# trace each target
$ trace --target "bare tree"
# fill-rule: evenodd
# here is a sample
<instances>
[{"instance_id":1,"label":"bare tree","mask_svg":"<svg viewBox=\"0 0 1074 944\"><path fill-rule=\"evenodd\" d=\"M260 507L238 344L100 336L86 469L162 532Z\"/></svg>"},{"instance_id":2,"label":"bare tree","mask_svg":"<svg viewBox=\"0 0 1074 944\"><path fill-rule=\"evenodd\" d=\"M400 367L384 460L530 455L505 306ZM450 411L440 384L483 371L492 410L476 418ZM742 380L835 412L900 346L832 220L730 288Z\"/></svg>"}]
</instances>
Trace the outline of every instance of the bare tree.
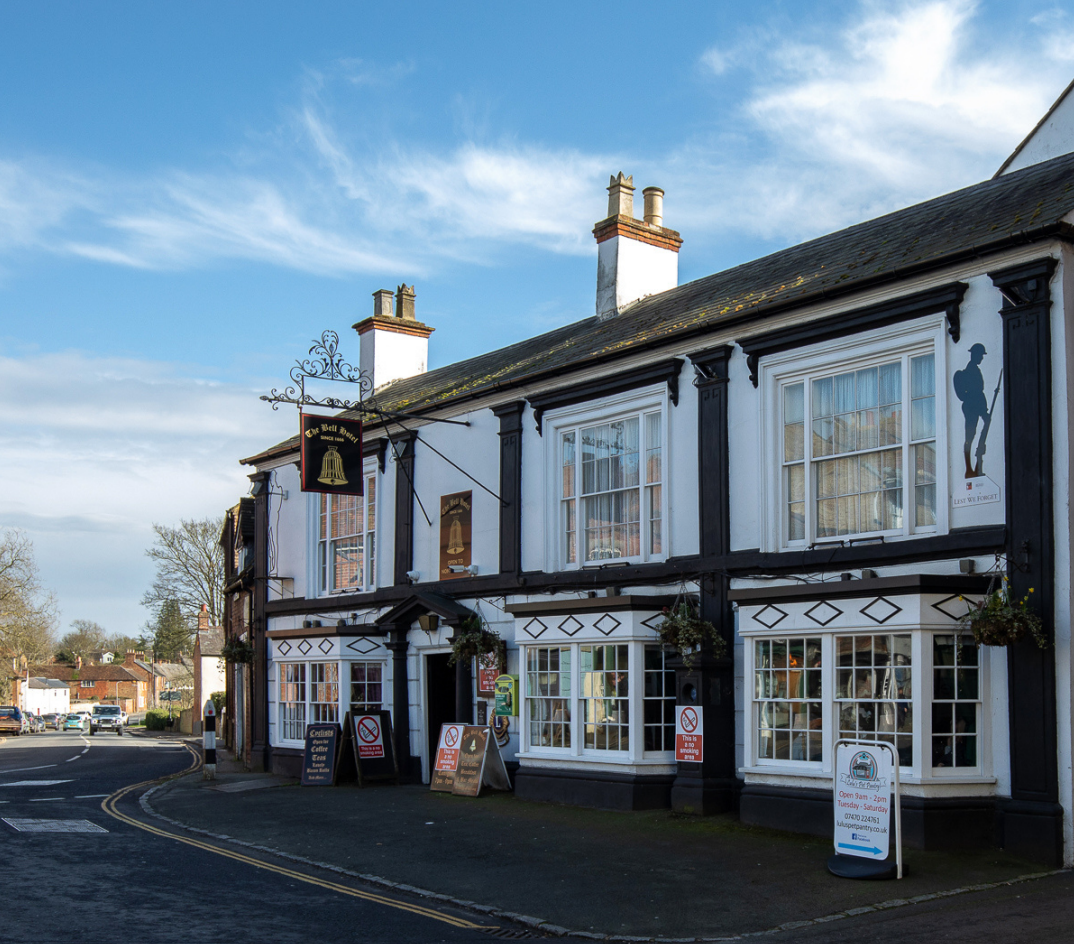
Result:
<instances>
[{"instance_id":1,"label":"bare tree","mask_svg":"<svg viewBox=\"0 0 1074 944\"><path fill-rule=\"evenodd\" d=\"M61 661L73 663L79 656L85 661L91 652L108 649L110 644L110 638L106 629L93 621L81 619L77 619L71 622L71 629L62 637L57 645L57 656Z\"/></svg>"},{"instance_id":2,"label":"bare tree","mask_svg":"<svg viewBox=\"0 0 1074 944\"><path fill-rule=\"evenodd\" d=\"M4 530L0 535L0 657L11 660L17 670L32 662L43 661L50 656L53 648L56 619L56 608L54 598L41 587L31 540L18 530ZM0 698L9 698L7 672L0 679Z\"/></svg>"},{"instance_id":3,"label":"bare tree","mask_svg":"<svg viewBox=\"0 0 1074 944\"><path fill-rule=\"evenodd\" d=\"M157 611L170 599L178 602L183 617L193 623L203 604L207 607L210 623L217 626L223 621L224 554L218 543L223 525L223 517L198 520L182 520L178 529L155 523L156 543L145 552L156 562L157 572L151 588L143 595L142 604Z\"/></svg>"}]
</instances>

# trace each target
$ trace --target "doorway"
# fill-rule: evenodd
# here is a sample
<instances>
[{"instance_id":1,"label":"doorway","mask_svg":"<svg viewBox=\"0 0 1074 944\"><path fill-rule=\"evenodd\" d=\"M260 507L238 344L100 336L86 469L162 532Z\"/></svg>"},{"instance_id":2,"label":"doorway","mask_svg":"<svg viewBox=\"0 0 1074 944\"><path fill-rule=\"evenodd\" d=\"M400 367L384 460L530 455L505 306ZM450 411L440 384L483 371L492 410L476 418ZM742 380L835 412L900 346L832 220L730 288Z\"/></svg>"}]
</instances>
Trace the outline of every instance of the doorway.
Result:
<instances>
[{"instance_id":1,"label":"doorway","mask_svg":"<svg viewBox=\"0 0 1074 944\"><path fill-rule=\"evenodd\" d=\"M455 667L449 664L450 652L425 655L426 699L428 750L430 776L434 759L442 724L453 722L455 718Z\"/></svg>"}]
</instances>

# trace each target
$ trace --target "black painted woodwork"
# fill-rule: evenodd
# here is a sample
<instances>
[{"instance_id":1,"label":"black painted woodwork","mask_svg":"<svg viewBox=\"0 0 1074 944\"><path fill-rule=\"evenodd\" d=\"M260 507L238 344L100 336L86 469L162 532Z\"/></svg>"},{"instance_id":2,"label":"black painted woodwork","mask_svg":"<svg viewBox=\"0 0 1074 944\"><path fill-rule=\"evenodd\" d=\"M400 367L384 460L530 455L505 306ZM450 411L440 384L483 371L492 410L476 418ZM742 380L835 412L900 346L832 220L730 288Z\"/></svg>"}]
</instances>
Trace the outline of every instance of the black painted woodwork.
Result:
<instances>
[{"instance_id":1,"label":"black painted woodwork","mask_svg":"<svg viewBox=\"0 0 1074 944\"><path fill-rule=\"evenodd\" d=\"M520 799L608 810L635 811L668 808L673 779L671 775L633 775L520 766L514 778L515 795Z\"/></svg>"},{"instance_id":2,"label":"black painted woodwork","mask_svg":"<svg viewBox=\"0 0 1074 944\"><path fill-rule=\"evenodd\" d=\"M450 653L433 653L425 656L425 705L427 724L428 757L430 758L430 772L436 752L441 725L456 721L456 710L457 682L455 670L449 663Z\"/></svg>"},{"instance_id":3,"label":"black painted woodwork","mask_svg":"<svg viewBox=\"0 0 1074 944\"><path fill-rule=\"evenodd\" d=\"M949 534L890 542L775 553L746 550L713 556L676 557L661 563L586 569L556 573L526 572L519 575L486 575L440 583L422 584L422 592L456 595L461 598L523 591L530 593L575 590L597 591L625 584L644 585L695 578L714 572L746 575L762 573L774 575L808 572L831 572L991 554L1005 547L1006 529L1001 525L951 530ZM383 587L374 592L318 598L296 598L269 602L266 612L271 616L349 612L364 606L401 604L414 593L411 587Z\"/></svg>"},{"instance_id":4,"label":"black painted woodwork","mask_svg":"<svg viewBox=\"0 0 1074 944\"><path fill-rule=\"evenodd\" d=\"M581 403L591 400L660 383L667 383L673 405L678 405L678 383L683 361L679 358L671 358L633 369L626 370L590 381L574 382L568 386L528 397L528 401L533 410L536 427L539 434L543 434L543 414L549 410Z\"/></svg>"},{"instance_id":5,"label":"black painted woodwork","mask_svg":"<svg viewBox=\"0 0 1074 944\"><path fill-rule=\"evenodd\" d=\"M986 592L993 578L986 574L901 574L896 576L807 583L732 590L729 595L732 602L748 605L771 602L792 602L854 597L915 595L924 594L974 594Z\"/></svg>"},{"instance_id":6,"label":"black painted woodwork","mask_svg":"<svg viewBox=\"0 0 1074 944\"><path fill-rule=\"evenodd\" d=\"M249 476L253 485L254 533L254 584L252 592L252 623L250 631L254 651L251 666L251 738L250 753L252 766L264 770L271 769L271 748L268 729L269 710L268 667L266 606L269 568L269 543L268 504L271 474L269 470Z\"/></svg>"},{"instance_id":7,"label":"black painted woodwork","mask_svg":"<svg viewBox=\"0 0 1074 944\"><path fill-rule=\"evenodd\" d=\"M363 443L363 458L368 458L372 456L376 456L379 470L382 474L385 470L386 459L389 443L389 439L385 437L378 439L365 439Z\"/></svg>"},{"instance_id":8,"label":"black painted woodwork","mask_svg":"<svg viewBox=\"0 0 1074 944\"><path fill-rule=\"evenodd\" d=\"M968 287L966 283L957 282L896 300L795 324L766 333L745 338L738 342L746 354L750 380L755 388L758 384L758 364L760 357L905 321L941 311L945 313L951 338L957 343L960 337L960 304Z\"/></svg>"},{"instance_id":9,"label":"black painted woodwork","mask_svg":"<svg viewBox=\"0 0 1074 944\"><path fill-rule=\"evenodd\" d=\"M420 759L413 757L410 752L409 714L408 639L409 623L384 623L381 627L388 632L389 638L384 644L392 654L393 671L392 702L393 725L392 730L396 757L398 761L400 777L404 780L420 780L421 771Z\"/></svg>"},{"instance_id":10,"label":"black painted woodwork","mask_svg":"<svg viewBox=\"0 0 1074 944\"><path fill-rule=\"evenodd\" d=\"M414 461L417 433L411 432L392 440L396 458L396 475L394 529L394 586L399 587L409 587L407 572L413 570L414 521Z\"/></svg>"},{"instance_id":11,"label":"black painted woodwork","mask_svg":"<svg viewBox=\"0 0 1074 944\"><path fill-rule=\"evenodd\" d=\"M1051 302L1050 281L1058 261L1049 257L988 274L1002 294L1005 444L1008 577L1013 598L1029 597L1031 606L1041 615L1050 638L1055 602L1053 494L1052 391L1050 320ZM1041 649L1029 638L1007 648L1011 774L1011 802L1002 807L1001 835L1004 847L1012 852L1056 864L1061 862L1062 811L1058 806L1057 728L1054 645Z\"/></svg>"},{"instance_id":12,"label":"black painted woodwork","mask_svg":"<svg viewBox=\"0 0 1074 944\"><path fill-rule=\"evenodd\" d=\"M522 568L521 549L522 507L522 417L526 402L520 400L493 408L493 412L500 420L500 491L501 501L499 513L499 574L519 574Z\"/></svg>"},{"instance_id":13,"label":"black painted woodwork","mask_svg":"<svg viewBox=\"0 0 1074 944\"><path fill-rule=\"evenodd\" d=\"M679 762L670 797L672 808L679 812L706 815L734 809L738 785L735 768L735 716L732 656L715 659L710 652L702 651L689 669L677 658L669 661L675 666L677 702L702 708L704 721L704 755L701 763ZM730 549L729 453L727 380L732 347L724 346L689 355L697 373L694 383L698 390L698 447L700 550L702 559L726 555ZM734 615L728 596L729 578L721 572L700 581L699 616L711 622L726 642L728 654L734 652Z\"/></svg>"}]
</instances>

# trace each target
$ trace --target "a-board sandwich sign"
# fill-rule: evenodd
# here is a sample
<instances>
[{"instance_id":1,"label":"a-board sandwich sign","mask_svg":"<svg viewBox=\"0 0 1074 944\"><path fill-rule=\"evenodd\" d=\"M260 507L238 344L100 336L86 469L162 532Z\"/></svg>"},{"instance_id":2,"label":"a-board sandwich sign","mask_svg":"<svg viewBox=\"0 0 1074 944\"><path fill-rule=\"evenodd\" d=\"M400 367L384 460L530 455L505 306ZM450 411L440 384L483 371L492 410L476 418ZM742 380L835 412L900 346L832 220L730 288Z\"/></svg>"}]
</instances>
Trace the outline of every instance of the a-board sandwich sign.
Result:
<instances>
[{"instance_id":1,"label":"a-board sandwich sign","mask_svg":"<svg viewBox=\"0 0 1074 944\"><path fill-rule=\"evenodd\" d=\"M478 797L483 786L499 790L511 790L511 782L494 734L488 726L445 724L441 730L440 744L445 748L437 751L437 760L432 771L430 786L432 790L449 791L457 795Z\"/></svg>"},{"instance_id":2,"label":"a-board sandwich sign","mask_svg":"<svg viewBox=\"0 0 1074 944\"><path fill-rule=\"evenodd\" d=\"M837 854L884 861L888 856L890 843L891 799L893 783L893 763L889 751L874 744L837 743L835 759L834 808L835 817L834 844Z\"/></svg>"},{"instance_id":3,"label":"a-board sandwich sign","mask_svg":"<svg viewBox=\"0 0 1074 944\"><path fill-rule=\"evenodd\" d=\"M337 781L338 759L340 743L340 725L333 723L311 724L306 727L303 766L301 782L303 786L317 785L326 786L334 785Z\"/></svg>"},{"instance_id":4,"label":"a-board sandwich sign","mask_svg":"<svg viewBox=\"0 0 1074 944\"><path fill-rule=\"evenodd\" d=\"M399 783L399 771L394 745L390 711L355 714L348 713L346 717L343 738L350 745L360 787L367 781L376 780L394 780Z\"/></svg>"},{"instance_id":5,"label":"a-board sandwich sign","mask_svg":"<svg viewBox=\"0 0 1074 944\"><path fill-rule=\"evenodd\" d=\"M699 763L703 761L703 712L699 707L691 706L676 706L676 719L675 752L677 762L694 762Z\"/></svg>"},{"instance_id":6,"label":"a-board sandwich sign","mask_svg":"<svg viewBox=\"0 0 1074 944\"><path fill-rule=\"evenodd\" d=\"M430 789L439 792L452 792L455 780L455 773L458 763L464 725L460 724L444 724L441 728L437 749L430 778Z\"/></svg>"}]
</instances>

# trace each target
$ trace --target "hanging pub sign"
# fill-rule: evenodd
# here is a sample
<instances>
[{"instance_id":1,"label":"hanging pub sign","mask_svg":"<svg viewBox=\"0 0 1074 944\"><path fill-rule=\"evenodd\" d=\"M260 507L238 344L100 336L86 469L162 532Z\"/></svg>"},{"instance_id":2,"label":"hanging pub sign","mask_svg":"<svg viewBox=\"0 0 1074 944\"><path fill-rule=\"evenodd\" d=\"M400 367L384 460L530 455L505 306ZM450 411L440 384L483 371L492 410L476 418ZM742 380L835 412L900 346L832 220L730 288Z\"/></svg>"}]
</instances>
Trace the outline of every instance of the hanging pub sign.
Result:
<instances>
[{"instance_id":1,"label":"hanging pub sign","mask_svg":"<svg viewBox=\"0 0 1074 944\"><path fill-rule=\"evenodd\" d=\"M468 576L466 570L471 564L472 504L472 491L465 491L442 496L440 500L440 547L439 580L448 580Z\"/></svg>"},{"instance_id":2,"label":"hanging pub sign","mask_svg":"<svg viewBox=\"0 0 1074 944\"><path fill-rule=\"evenodd\" d=\"M303 491L356 495L362 495L364 482L363 465L362 424L360 420L351 420L334 417L301 414L301 487Z\"/></svg>"}]
</instances>

